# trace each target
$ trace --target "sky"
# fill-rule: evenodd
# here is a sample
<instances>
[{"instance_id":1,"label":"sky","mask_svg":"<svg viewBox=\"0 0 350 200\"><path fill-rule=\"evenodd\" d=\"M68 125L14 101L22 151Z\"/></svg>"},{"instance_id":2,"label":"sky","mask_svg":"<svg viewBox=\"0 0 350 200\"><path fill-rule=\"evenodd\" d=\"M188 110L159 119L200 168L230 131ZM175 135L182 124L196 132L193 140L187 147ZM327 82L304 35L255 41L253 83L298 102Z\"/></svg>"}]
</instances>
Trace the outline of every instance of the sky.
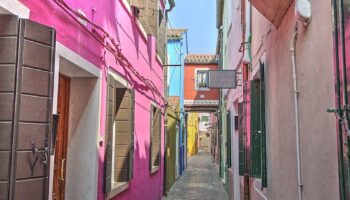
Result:
<instances>
[{"instance_id":1,"label":"sky","mask_svg":"<svg viewBox=\"0 0 350 200\"><path fill-rule=\"evenodd\" d=\"M216 0L175 0L176 7L170 12L169 19L171 28L188 28L188 39L189 53L200 54L215 54L216 50L217 35L216 22Z\"/></svg>"}]
</instances>

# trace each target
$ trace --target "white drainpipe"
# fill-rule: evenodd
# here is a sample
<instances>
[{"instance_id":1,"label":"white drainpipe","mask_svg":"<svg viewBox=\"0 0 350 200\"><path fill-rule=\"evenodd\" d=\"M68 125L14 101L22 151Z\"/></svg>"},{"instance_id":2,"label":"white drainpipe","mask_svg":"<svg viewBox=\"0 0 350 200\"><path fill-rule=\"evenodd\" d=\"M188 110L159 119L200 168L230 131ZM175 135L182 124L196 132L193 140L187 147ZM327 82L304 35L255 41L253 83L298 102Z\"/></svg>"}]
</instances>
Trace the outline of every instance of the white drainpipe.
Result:
<instances>
[{"instance_id":1,"label":"white drainpipe","mask_svg":"<svg viewBox=\"0 0 350 200\"><path fill-rule=\"evenodd\" d=\"M302 200L302 192L303 184L302 180L301 163L300 139L299 114L298 95L299 93L297 89L297 85L296 64L296 47L298 32L298 24L296 23L290 45L291 58L292 62L292 72L294 95L294 101L295 123L295 134L296 138L297 158L297 173L298 195L298 200ZM297 19L303 23L307 26L310 23L311 19L312 12L311 11L311 5L310 0L297 0L295 6L295 12Z\"/></svg>"},{"instance_id":2,"label":"white drainpipe","mask_svg":"<svg viewBox=\"0 0 350 200\"><path fill-rule=\"evenodd\" d=\"M303 186L301 174L301 160L300 143L300 139L299 120L299 116L298 95L297 85L296 64L296 45L298 32L298 28L297 23L296 23L294 32L291 40L290 47L291 56L292 64L292 72L294 95L294 104L295 124L295 132L296 140L297 160L297 172L298 196L298 200L302 200L302 186Z\"/></svg>"}]
</instances>

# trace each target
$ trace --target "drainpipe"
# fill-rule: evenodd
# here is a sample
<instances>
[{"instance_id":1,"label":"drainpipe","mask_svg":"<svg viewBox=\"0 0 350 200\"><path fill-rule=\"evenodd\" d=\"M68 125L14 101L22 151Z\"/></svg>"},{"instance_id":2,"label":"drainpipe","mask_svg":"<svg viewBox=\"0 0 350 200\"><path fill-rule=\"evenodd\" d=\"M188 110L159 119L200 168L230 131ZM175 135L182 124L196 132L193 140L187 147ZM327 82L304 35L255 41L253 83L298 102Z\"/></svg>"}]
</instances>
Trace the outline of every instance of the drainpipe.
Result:
<instances>
[{"instance_id":1,"label":"drainpipe","mask_svg":"<svg viewBox=\"0 0 350 200\"><path fill-rule=\"evenodd\" d=\"M166 162L167 154L167 134L168 130L167 121L168 123L167 116L167 105L165 105L164 108L164 150L164 154L163 173L163 188L162 193L163 191L163 196L165 196L167 195L166 190L166 178L167 180L166 174L167 168L166 170L167 160ZM168 66L164 66L163 64L163 74L164 79L163 81L164 97L167 101L168 99ZM167 22L168 20L168 14L175 6L175 1L173 0L169 0L170 7L168 10L167 8L165 13L166 19ZM165 38L166 36L165 40L167 43L167 30L166 28ZM165 64L169 64L168 61L168 56L165 62L167 63Z\"/></svg>"},{"instance_id":2,"label":"drainpipe","mask_svg":"<svg viewBox=\"0 0 350 200\"><path fill-rule=\"evenodd\" d=\"M245 23L246 23L245 33L244 50L243 63L248 65L251 64L252 57L251 54L251 5L249 1L247 1L246 4L247 4L246 6Z\"/></svg>"},{"instance_id":3,"label":"drainpipe","mask_svg":"<svg viewBox=\"0 0 350 200\"><path fill-rule=\"evenodd\" d=\"M294 102L295 122L295 134L296 138L297 158L297 174L298 194L298 200L302 200L302 189L303 183L302 185L301 168L301 160L300 143L300 139L299 120L299 116L298 95L297 85L296 64L296 45L298 33L298 28L297 23L296 23L294 32L291 40L290 47L291 56L292 64L292 72L294 95Z\"/></svg>"}]
</instances>

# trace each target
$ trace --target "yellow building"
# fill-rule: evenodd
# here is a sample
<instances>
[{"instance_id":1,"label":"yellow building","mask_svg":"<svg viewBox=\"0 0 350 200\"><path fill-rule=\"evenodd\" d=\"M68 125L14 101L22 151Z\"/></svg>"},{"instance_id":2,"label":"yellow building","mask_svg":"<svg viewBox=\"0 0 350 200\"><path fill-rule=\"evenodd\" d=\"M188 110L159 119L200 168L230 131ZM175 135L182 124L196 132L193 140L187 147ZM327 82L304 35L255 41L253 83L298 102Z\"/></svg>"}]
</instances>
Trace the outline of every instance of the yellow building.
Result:
<instances>
[{"instance_id":1,"label":"yellow building","mask_svg":"<svg viewBox=\"0 0 350 200\"><path fill-rule=\"evenodd\" d=\"M196 154L197 154L198 150L198 143L197 145L198 137L198 125L199 123L198 118L198 114L196 113L191 113L191 111L188 115L187 124L187 148L188 156L192 156Z\"/></svg>"}]
</instances>

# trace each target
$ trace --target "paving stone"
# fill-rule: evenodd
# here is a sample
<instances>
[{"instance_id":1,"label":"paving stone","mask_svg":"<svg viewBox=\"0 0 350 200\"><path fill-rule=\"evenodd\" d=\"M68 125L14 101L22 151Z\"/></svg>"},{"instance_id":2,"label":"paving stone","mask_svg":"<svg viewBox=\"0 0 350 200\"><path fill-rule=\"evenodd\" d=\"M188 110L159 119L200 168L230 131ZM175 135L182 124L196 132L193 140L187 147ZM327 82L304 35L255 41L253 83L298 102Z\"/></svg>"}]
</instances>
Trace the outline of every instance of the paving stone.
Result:
<instances>
[{"instance_id":1,"label":"paving stone","mask_svg":"<svg viewBox=\"0 0 350 200\"><path fill-rule=\"evenodd\" d=\"M175 183L170 189L166 197L163 198L163 200L229 200L225 189L223 185L219 179L215 164L211 162L211 155L208 153L200 152L194 156L189 159L188 168L184 172L182 176Z\"/></svg>"}]
</instances>

